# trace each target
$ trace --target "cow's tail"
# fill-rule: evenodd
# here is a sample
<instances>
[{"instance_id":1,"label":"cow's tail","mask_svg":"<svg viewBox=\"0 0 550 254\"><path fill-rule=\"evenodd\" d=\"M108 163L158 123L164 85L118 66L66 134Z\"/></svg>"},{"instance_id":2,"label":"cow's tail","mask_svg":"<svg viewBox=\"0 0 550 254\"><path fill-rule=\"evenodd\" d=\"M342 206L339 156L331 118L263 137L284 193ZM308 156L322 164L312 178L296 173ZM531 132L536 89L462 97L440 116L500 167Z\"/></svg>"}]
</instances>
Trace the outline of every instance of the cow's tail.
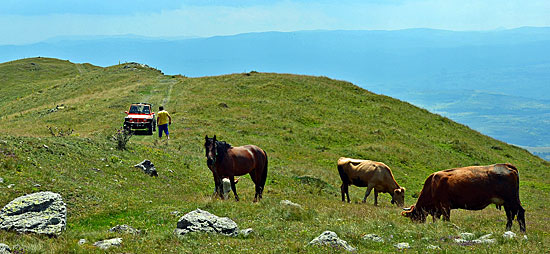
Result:
<instances>
[{"instance_id":1,"label":"cow's tail","mask_svg":"<svg viewBox=\"0 0 550 254\"><path fill-rule=\"evenodd\" d=\"M343 165L339 165L337 166L339 174L343 184L349 185L349 178L345 171L344 170Z\"/></svg>"}]
</instances>

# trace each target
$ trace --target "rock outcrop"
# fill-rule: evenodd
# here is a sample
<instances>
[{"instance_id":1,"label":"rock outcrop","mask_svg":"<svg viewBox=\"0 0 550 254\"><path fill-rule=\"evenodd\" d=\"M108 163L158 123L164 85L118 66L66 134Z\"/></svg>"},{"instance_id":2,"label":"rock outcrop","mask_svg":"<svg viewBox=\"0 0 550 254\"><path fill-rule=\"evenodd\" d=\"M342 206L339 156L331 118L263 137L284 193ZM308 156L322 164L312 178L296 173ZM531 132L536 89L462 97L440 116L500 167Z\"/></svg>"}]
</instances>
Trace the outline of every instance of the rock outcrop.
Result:
<instances>
[{"instance_id":1,"label":"rock outcrop","mask_svg":"<svg viewBox=\"0 0 550 254\"><path fill-rule=\"evenodd\" d=\"M61 195L51 192L39 192L16 198L5 206L0 212L0 229L15 231L21 233L34 233L58 236L66 227L66 223L67 211L66 206L62 199Z\"/></svg>"}]
</instances>

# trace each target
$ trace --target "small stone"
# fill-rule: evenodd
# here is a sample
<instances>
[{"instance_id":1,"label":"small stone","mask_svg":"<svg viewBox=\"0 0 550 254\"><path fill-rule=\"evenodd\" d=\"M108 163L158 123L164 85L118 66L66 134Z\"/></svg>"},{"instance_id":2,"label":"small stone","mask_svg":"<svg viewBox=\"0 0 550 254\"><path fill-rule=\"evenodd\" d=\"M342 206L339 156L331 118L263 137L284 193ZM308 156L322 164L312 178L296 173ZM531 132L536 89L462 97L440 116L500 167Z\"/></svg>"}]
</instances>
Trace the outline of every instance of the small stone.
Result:
<instances>
[{"instance_id":1,"label":"small stone","mask_svg":"<svg viewBox=\"0 0 550 254\"><path fill-rule=\"evenodd\" d=\"M510 240L515 238L516 236L516 234L514 232L510 231L506 231L505 233L504 231L503 238Z\"/></svg>"},{"instance_id":2,"label":"small stone","mask_svg":"<svg viewBox=\"0 0 550 254\"><path fill-rule=\"evenodd\" d=\"M436 245L429 244L427 247L427 249L435 250L439 250L442 249L438 246L434 246Z\"/></svg>"},{"instance_id":3,"label":"small stone","mask_svg":"<svg viewBox=\"0 0 550 254\"><path fill-rule=\"evenodd\" d=\"M13 188L15 185L16 184L10 184L6 187L9 189Z\"/></svg>"},{"instance_id":4,"label":"small stone","mask_svg":"<svg viewBox=\"0 0 550 254\"><path fill-rule=\"evenodd\" d=\"M90 169L96 172L101 172L101 170L97 168L92 168Z\"/></svg>"},{"instance_id":5,"label":"small stone","mask_svg":"<svg viewBox=\"0 0 550 254\"><path fill-rule=\"evenodd\" d=\"M0 183L4 183L4 179L0 177Z\"/></svg>"},{"instance_id":6,"label":"small stone","mask_svg":"<svg viewBox=\"0 0 550 254\"><path fill-rule=\"evenodd\" d=\"M8 245L4 244L5 243L0 243L0 254L10 254L11 252L11 250Z\"/></svg>"},{"instance_id":7,"label":"small stone","mask_svg":"<svg viewBox=\"0 0 550 254\"><path fill-rule=\"evenodd\" d=\"M142 169L143 172L151 176L158 176L158 174L152 162L148 160L144 160L140 163L133 166L136 168Z\"/></svg>"},{"instance_id":8,"label":"small stone","mask_svg":"<svg viewBox=\"0 0 550 254\"><path fill-rule=\"evenodd\" d=\"M174 211L170 213L173 215L177 216L181 213L179 211Z\"/></svg>"},{"instance_id":9,"label":"small stone","mask_svg":"<svg viewBox=\"0 0 550 254\"><path fill-rule=\"evenodd\" d=\"M409 243L405 242L400 243L396 244L393 246L400 250L409 249L410 249L410 247Z\"/></svg>"},{"instance_id":10,"label":"small stone","mask_svg":"<svg viewBox=\"0 0 550 254\"><path fill-rule=\"evenodd\" d=\"M383 243L384 241L385 240L381 237L375 234L368 234L364 236L363 239L368 240L369 240L376 242Z\"/></svg>"},{"instance_id":11,"label":"small stone","mask_svg":"<svg viewBox=\"0 0 550 254\"><path fill-rule=\"evenodd\" d=\"M308 247L310 245L325 245L330 246L334 248L341 248L350 252L355 252L356 250L357 249L351 246L345 241L339 238L335 232L329 231L325 231L319 236L314 239L308 243Z\"/></svg>"},{"instance_id":12,"label":"small stone","mask_svg":"<svg viewBox=\"0 0 550 254\"><path fill-rule=\"evenodd\" d=\"M524 235L523 238L524 240L528 240L528 239L527 235Z\"/></svg>"},{"instance_id":13,"label":"small stone","mask_svg":"<svg viewBox=\"0 0 550 254\"><path fill-rule=\"evenodd\" d=\"M48 149L50 148L48 146L44 144L43 147L43 148Z\"/></svg>"},{"instance_id":14,"label":"small stone","mask_svg":"<svg viewBox=\"0 0 550 254\"><path fill-rule=\"evenodd\" d=\"M109 228L109 232L123 233L134 234L141 234L141 230L138 230L132 227L125 224L121 225L118 225L110 229Z\"/></svg>"},{"instance_id":15,"label":"small stone","mask_svg":"<svg viewBox=\"0 0 550 254\"><path fill-rule=\"evenodd\" d=\"M279 202L281 203L279 204L301 209L302 207L302 206L296 203L292 202L288 200L283 200Z\"/></svg>"},{"instance_id":16,"label":"small stone","mask_svg":"<svg viewBox=\"0 0 550 254\"><path fill-rule=\"evenodd\" d=\"M88 242L87 241L86 239L80 239L78 243L80 245L82 245Z\"/></svg>"},{"instance_id":17,"label":"small stone","mask_svg":"<svg viewBox=\"0 0 550 254\"><path fill-rule=\"evenodd\" d=\"M252 228L248 228L246 229L240 230L239 235L240 233L243 237L247 237L252 233L254 233L254 230Z\"/></svg>"},{"instance_id":18,"label":"small stone","mask_svg":"<svg viewBox=\"0 0 550 254\"><path fill-rule=\"evenodd\" d=\"M42 186L39 184L36 184L33 186L38 188Z\"/></svg>"},{"instance_id":19,"label":"small stone","mask_svg":"<svg viewBox=\"0 0 550 254\"><path fill-rule=\"evenodd\" d=\"M112 247L116 247L120 246L122 242L122 238L112 238L114 239L109 239L101 241L94 243L94 246L98 247L105 250L106 249L108 249Z\"/></svg>"}]
</instances>

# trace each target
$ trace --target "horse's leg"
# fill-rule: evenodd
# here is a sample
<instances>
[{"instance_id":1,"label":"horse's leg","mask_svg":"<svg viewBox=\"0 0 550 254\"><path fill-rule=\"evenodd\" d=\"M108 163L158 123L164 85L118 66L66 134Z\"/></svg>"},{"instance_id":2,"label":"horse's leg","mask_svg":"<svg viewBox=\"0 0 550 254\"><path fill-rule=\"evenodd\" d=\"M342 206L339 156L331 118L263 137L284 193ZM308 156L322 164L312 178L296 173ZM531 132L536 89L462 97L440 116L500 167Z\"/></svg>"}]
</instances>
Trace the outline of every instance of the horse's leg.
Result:
<instances>
[{"instance_id":1,"label":"horse's leg","mask_svg":"<svg viewBox=\"0 0 550 254\"><path fill-rule=\"evenodd\" d=\"M256 175L255 169L250 172L249 173L250 176L255 185L255 196L253 202L257 202L259 197L260 197L260 188L261 188L259 184L259 178L258 180L259 175L257 173Z\"/></svg>"},{"instance_id":2,"label":"horse's leg","mask_svg":"<svg viewBox=\"0 0 550 254\"><path fill-rule=\"evenodd\" d=\"M239 198L237 194L236 189L234 178L234 176L229 176L230 184L231 182L231 187L235 197L236 201L239 201Z\"/></svg>"},{"instance_id":3,"label":"horse's leg","mask_svg":"<svg viewBox=\"0 0 550 254\"><path fill-rule=\"evenodd\" d=\"M214 196L216 196L216 194L220 195L220 196L223 200L223 196L221 195L222 191L220 191L221 182L219 181L220 179L219 180L213 172L213 174L215 185L215 189L213 195Z\"/></svg>"}]
</instances>

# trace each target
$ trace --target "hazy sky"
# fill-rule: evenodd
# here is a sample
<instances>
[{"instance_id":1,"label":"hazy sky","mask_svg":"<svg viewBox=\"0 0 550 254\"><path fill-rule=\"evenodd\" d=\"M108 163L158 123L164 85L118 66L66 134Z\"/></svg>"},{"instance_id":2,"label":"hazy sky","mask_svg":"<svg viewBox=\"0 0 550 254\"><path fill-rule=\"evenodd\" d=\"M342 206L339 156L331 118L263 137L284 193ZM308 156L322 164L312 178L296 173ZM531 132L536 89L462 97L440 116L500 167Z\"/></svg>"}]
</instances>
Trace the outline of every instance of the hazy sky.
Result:
<instances>
[{"instance_id":1,"label":"hazy sky","mask_svg":"<svg viewBox=\"0 0 550 254\"><path fill-rule=\"evenodd\" d=\"M233 0L187 0L22 0L0 0L0 44L22 44L31 43L59 36L90 35L124 35L131 34L154 37L206 36L227 35L250 32L275 31L290 31L324 29L368 30L377 29L391 30L417 27L456 30L485 30L531 26L550 26L550 0L342 0L338 1L316 0Z\"/></svg>"}]
</instances>

